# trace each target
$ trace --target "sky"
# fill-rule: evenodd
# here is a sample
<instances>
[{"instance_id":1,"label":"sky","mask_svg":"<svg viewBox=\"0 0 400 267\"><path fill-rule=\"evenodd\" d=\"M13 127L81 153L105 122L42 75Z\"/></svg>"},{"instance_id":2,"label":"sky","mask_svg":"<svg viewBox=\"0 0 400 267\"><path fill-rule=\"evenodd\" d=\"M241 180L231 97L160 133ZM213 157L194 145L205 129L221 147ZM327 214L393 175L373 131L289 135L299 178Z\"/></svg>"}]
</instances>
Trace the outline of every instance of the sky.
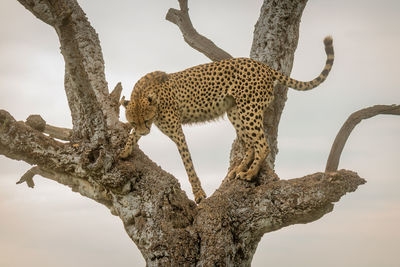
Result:
<instances>
[{"instance_id":1,"label":"sky","mask_svg":"<svg viewBox=\"0 0 400 267\"><path fill-rule=\"evenodd\" d=\"M296 51L292 77L301 80L309 80L319 74L325 62L322 40L327 35L333 35L336 59L328 79L320 87L308 92L299 92L289 89L288 100L281 119L278 141L279 152L276 162L276 172L283 179L294 178L324 170L331 145L342 124L353 111L377 104L400 104L399 68L400 56L400 2L396 0L371 1L367 0L315 0L308 3L302 16L299 44ZM344 149L339 167L355 171L368 182L355 192L344 196L331 213L312 223L287 227L263 237L254 256L252 266L310 267L399 266L400 232L398 228L400 221L400 116L381 115L362 122L355 128ZM121 221L101 205L72 192L69 188L36 175L34 189L14 184L30 167L27 163L13 161L0 155L0 266L10 267L87 266L145 266L141 254L125 232ZM110 90L121 81L124 95L129 97L131 88L142 75L155 70L174 72L196 65L209 62L208 58L194 50L185 43L178 28L164 19L169 7L179 7L176 0L127 1L81 0L79 2L99 35L106 64L106 75ZM0 108L8 111L18 120L24 120L31 114L40 114L49 124L62 127L71 127L71 119L63 87L64 64L55 30L37 19L15 0L2 0L0 4ZM248 56L251 48L253 30L262 4L262 0L189 1L190 15L197 30L235 57ZM208 195L218 187L227 172L230 148L235 136L233 128L226 118L216 122L183 128L196 170ZM178 178L184 190L192 197L184 168L175 145L153 126L152 132L140 140L139 146L154 161Z\"/></svg>"}]
</instances>

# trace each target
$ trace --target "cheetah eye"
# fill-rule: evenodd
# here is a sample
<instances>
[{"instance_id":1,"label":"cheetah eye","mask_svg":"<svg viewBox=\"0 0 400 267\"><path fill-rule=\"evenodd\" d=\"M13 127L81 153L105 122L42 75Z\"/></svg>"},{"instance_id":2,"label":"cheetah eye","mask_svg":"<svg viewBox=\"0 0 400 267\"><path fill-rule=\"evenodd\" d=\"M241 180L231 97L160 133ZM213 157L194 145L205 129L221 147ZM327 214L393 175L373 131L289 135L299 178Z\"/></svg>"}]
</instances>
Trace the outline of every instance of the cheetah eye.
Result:
<instances>
[{"instance_id":1,"label":"cheetah eye","mask_svg":"<svg viewBox=\"0 0 400 267\"><path fill-rule=\"evenodd\" d=\"M150 122L150 120L145 120L144 122L147 126Z\"/></svg>"},{"instance_id":2,"label":"cheetah eye","mask_svg":"<svg viewBox=\"0 0 400 267\"><path fill-rule=\"evenodd\" d=\"M122 104L126 109L127 107L128 106L130 101L124 100L122 100Z\"/></svg>"}]
</instances>

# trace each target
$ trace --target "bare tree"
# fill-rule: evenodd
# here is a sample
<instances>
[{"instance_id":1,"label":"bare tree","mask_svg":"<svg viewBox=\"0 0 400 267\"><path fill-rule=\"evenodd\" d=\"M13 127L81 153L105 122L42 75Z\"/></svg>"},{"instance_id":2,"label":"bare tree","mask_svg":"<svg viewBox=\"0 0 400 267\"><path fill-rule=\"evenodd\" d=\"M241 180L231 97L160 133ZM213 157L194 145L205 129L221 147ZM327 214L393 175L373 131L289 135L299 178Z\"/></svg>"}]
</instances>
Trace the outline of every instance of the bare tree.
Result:
<instances>
[{"instance_id":1,"label":"bare tree","mask_svg":"<svg viewBox=\"0 0 400 267\"><path fill-rule=\"evenodd\" d=\"M326 171L291 180L280 180L273 170L277 147L277 131L280 119L287 97L287 88L277 88L273 105L266 111L264 124L271 151L255 183L224 179L217 191L198 206L188 198L176 179L152 162L140 149L136 149L132 158L127 161L119 160L118 155L128 135L129 128L119 120L119 104L122 87L119 83L110 94L104 72L104 63L98 37L76 0L17 0L39 19L53 27L58 34L65 63L65 90L73 122L73 129L65 129L48 125L40 116L34 115L29 117L26 122L18 122L6 110L0 110L0 154L12 159L24 161L34 166L24 174L19 183L26 182L29 186L34 187L33 176L39 175L70 187L75 191L106 206L115 215L120 217L127 233L142 253L148 266L249 266L259 241L264 234L292 224L311 222L332 211L334 203L342 196L357 189L358 185L366 182L355 173L345 170L337 171L338 161L347 136L336 151L332 153L336 163L327 163ZM290 74L298 39L300 19L307 0L265 0L255 30L250 56L273 67L286 75ZM220 60L231 56L195 30L190 20L187 0L179 0L180 9L170 9L166 18L180 28L186 42L213 60ZM235 140L231 152L231 166L243 156L241 144ZM399 106L392 106L392 114L398 114ZM373 114L388 114L386 109L377 111Z\"/></svg>"}]
</instances>

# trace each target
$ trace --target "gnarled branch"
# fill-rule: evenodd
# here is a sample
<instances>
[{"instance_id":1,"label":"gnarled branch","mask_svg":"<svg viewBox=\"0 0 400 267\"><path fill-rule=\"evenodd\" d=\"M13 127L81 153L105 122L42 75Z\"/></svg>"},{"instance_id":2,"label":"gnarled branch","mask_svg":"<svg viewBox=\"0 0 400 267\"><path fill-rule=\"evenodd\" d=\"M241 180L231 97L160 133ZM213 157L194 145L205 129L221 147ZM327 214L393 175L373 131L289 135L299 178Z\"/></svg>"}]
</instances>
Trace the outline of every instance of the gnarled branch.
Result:
<instances>
[{"instance_id":1,"label":"gnarled branch","mask_svg":"<svg viewBox=\"0 0 400 267\"><path fill-rule=\"evenodd\" d=\"M10 158L18 160L22 160L30 164L39 165L45 165L51 168L68 171L79 163L74 160L74 155L72 154L61 155L60 152L66 150L66 145L51 138L34 129L22 122L16 121L6 110L0 110L0 153Z\"/></svg>"},{"instance_id":2,"label":"gnarled branch","mask_svg":"<svg viewBox=\"0 0 400 267\"><path fill-rule=\"evenodd\" d=\"M211 40L200 34L194 28L189 16L188 11L188 0L179 0L180 10L170 8L166 16L166 20L170 21L178 26L182 33L185 41L193 48L204 54L206 56L213 61L218 61L220 60L232 58L232 56L214 44Z\"/></svg>"},{"instance_id":3,"label":"gnarled branch","mask_svg":"<svg viewBox=\"0 0 400 267\"><path fill-rule=\"evenodd\" d=\"M221 266L226 265L247 266L250 262L261 236L267 232L279 229L290 224L310 222L332 210L333 203L346 193L353 191L365 181L352 172L342 171L326 174L319 173L302 178L283 181L264 166L257 180L251 183L239 180L225 181L213 195L197 206L186 195L175 178L161 169L137 148L127 162L117 159L119 145L126 140L127 130L118 120L118 104L122 87L118 84L112 93L108 94L100 45L96 34L76 0L18 0L40 19L54 27L60 39L61 48L66 64L65 87L73 121L72 143L61 143L37 130L46 131L46 123L40 120L31 127L22 122L17 122L8 112L0 110L0 153L8 157L37 165L23 176L23 181L31 181L35 173L68 186L78 192L107 206L113 214L120 217L128 234L142 252L148 266ZM184 34L185 40L213 60L220 60L231 56L194 30L188 15L187 0L179 0L180 10L170 9L166 18L178 25ZM293 22L286 22L296 29L305 1L295 1L294 6L285 8L296 14ZM282 65L290 70L292 57L297 39L289 41L290 56L280 55ZM277 20L285 20L287 13L276 16ZM286 24L282 23L276 31L282 33ZM277 1L289 4L294 1ZM276 15L272 9L270 15Z\"/></svg>"},{"instance_id":4,"label":"gnarled branch","mask_svg":"<svg viewBox=\"0 0 400 267\"><path fill-rule=\"evenodd\" d=\"M90 140L96 143L103 143L107 136L107 125L114 126L118 120L117 115L112 110L112 106L108 98L108 88L104 72L104 62L97 34L90 24L76 0L67 1L65 0L17 0L37 17L52 26L57 31L61 46L61 52L63 55L66 66L65 71L65 89L73 121L73 140L81 139Z\"/></svg>"},{"instance_id":5,"label":"gnarled branch","mask_svg":"<svg viewBox=\"0 0 400 267\"><path fill-rule=\"evenodd\" d=\"M355 191L358 186L366 182L354 172L342 170L331 174L318 173L295 179L287 180L280 180L273 171L268 171L266 176L260 177L258 185L238 180L227 181L210 197L200 205L200 210L195 222L196 228L200 235L201 243L200 261L217 264L225 262L227 266L249 266L258 242L265 233L277 230L283 227L299 223L307 223L315 220L332 211L334 202L339 201L340 197L349 192ZM225 246L232 243L236 246Z\"/></svg>"},{"instance_id":6,"label":"gnarled branch","mask_svg":"<svg viewBox=\"0 0 400 267\"><path fill-rule=\"evenodd\" d=\"M357 124L361 122L362 120L370 118L380 114L400 115L400 105L377 105L370 107L359 110L351 114L345 122L339 131L335 139L330 152L327 162L325 172L332 172L337 170L339 163L341 154L343 150L345 144L350 134Z\"/></svg>"},{"instance_id":7,"label":"gnarled branch","mask_svg":"<svg viewBox=\"0 0 400 267\"><path fill-rule=\"evenodd\" d=\"M45 178L52 180L69 187L75 192L77 192L84 196L104 205L111 210L112 213L114 213L112 202L112 193L105 188L96 183L92 183L84 179L76 177L63 173L58 173L53 171L47 170L38 166L35 166L28 170L21 178L16 184L20 184L26 182L29 187L33 188L34 186L33 178L35 175L39 175Z\"/></svg>"}]
</instances>

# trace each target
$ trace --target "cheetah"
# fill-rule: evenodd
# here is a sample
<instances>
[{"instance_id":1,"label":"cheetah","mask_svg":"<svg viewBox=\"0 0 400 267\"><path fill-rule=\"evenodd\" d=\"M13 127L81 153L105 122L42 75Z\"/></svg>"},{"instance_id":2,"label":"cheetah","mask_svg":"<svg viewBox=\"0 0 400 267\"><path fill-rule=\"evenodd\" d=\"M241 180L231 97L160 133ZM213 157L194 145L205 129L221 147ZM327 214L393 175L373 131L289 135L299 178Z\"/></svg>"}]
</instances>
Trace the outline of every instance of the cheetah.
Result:
<instances>
[{"instance_id":1,"label":"cheetah","mask_svg":"<svg viewBox=\"0 0 400 267\"><path fill-rule=\"evenodd\" d=\"M131 154L133 147L140 137L148 134L153 123L176 144L191 184L196 204L206 197L194 168L181 125L210 121L222 116L226 113L246 151L243 160L228 173L228 178L237 178L250 181L258 174L261 165L268 154L269 150L263 127L263 121L264 111L273 100L275 85L280 84L302 91L309 90L321 84L327 77L331 69L334 60L333 39L329 36L324 39L325 50L327 57L324 69L318 77L308 82L301 82L284 75L264 64L255 60L247 58L235 58L199 65L179 72L168 74L161 71L155 71L144 76L136 83L131 94L130 101L121 100L121 104L126 108L126 117L133 129L123 150L120 155L121 158L126 158Z\"/></svg>"}]
</instances>

